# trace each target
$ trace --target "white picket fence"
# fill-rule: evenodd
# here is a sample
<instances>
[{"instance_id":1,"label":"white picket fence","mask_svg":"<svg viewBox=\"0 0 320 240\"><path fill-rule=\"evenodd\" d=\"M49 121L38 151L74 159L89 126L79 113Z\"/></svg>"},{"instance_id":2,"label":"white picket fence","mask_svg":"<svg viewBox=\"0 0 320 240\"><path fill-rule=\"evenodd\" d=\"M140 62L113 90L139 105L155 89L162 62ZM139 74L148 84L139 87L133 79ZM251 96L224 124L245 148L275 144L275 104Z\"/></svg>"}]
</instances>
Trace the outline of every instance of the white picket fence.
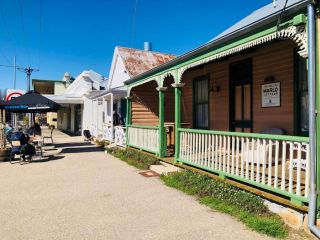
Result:
<instances>
[{"instance_id":1,"label":"white picket fence","mask_svg":"<svg viewBox=\"0 0 320 240\"><path fill-rule=\"evenodd\" d=\"M98 133L96 125L92 124L89 130L90 130L92 136L95 137L96 137Z\"/></svg>"},{"instance_id":2,"label":"white picket fence","mask_svg":"<svg viewBox=\"0 0 320 240\"><path fill-rule=\"evenodd\" d=\"M128 140L128 145L137 148L154 153L159 153L159 131L158 127L140 126L128 126L128 137L127 142Z\"/></svg>"},{"instance_id":3,"label":"white picket fence","mask_svg":"<svg viewBox=\"0 0 320 240\"><path fill-rule=\"evenodd\" d=\"M113 141L112 130L112 126L109 124L104 124L103 127L103 139L104 139L111 142Z\"/></svg>"},{"instance_id":4,"label":"white picket fence","mask_svg":"<svg viewBox=\"0 0 320 240\"><path fill-rule=\"evenodd\" d=\"M125 147L126 141L126 133L125 135L126 128L123 126L115 126L114 129L115 133L114 134L114 143L120 146Z\"/></svg>"},{"instance_id":5,"label":"white picket fence","mask_svg":"<svg viewBox=\"0 0 320 240\"><path fill-rule=\"evenodd\" d=\"M307 199L309 192L309 177L310 173L309 164L309 147L308 138L287 136L274 136L259 134L206 131L202 131L187 129L179 129L180 135L180 145L179 160L188 164L194 165L215 172L224 174L229 177L242 181L255 184L288 196L293 196L303 197L299 200Z\"/></svg>"}]
</instances>

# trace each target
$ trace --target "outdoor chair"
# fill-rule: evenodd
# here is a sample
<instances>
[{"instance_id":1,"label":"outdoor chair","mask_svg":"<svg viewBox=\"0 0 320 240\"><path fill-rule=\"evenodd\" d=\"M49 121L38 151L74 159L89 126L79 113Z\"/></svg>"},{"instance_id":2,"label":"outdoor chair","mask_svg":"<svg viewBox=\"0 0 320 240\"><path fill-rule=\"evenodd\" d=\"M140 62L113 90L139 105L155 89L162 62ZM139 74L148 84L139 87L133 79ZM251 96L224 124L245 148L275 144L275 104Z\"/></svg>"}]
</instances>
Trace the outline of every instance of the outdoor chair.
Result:
<instances>
[{"instance_id":1,"label":"outdoor chair","mask_svg":"<svg viewBox=\"0 0 320 240\"><path fill-rule=\"evenodd\" d=\"M30 138L30 142L31 142L35 149L35 155L39 154L40 158L42 159L44 157L43 152L43 148L42 150L43 144L43 138L42 140L41 136L35 136Z\"/></svg>"},{"instance_id":2,"label":"outdoor chair","mask_svg":"<svg viewBox=\"0 0 320 240\"><path fill-rule=\"evenodd\" d=\"M51 126L49 127L50 131L50 135L44 136L43 137L43 144L45 144L45 139L50 139L52 144L53 144L53 132L55 128L54 126Z\"/></svg>"},{"instance_id":3,"label":"outdoor chair","mask_svg":"<svg viewBox=\"0 0 320 240\"><path fill-rule=\"evenodd\" d=\"M264 150L264 146L262 142L260 142L259 147L257 143L256 142L253 146L252 142L246 143L244 144L243 148L242 148L244 152L243 155L245 158L244 160L250 162L248 163L253 163L257 164L259 162L260 165L263 164L263 160L265 159L265 164L268 165L269 163L269 154L268 150L271 144L272 152L275 153L275 149L276 143L272 141L271 143L268 140ZM268 128L263 130L259 133L263 134L280 135L284 135L284 130L279 128ZM271 156L271 163L272 165L275 161L275 160L273 156ZM246 145L249 144L249 146Z\"/></svg>"},{"instance_id":4,"label":"outdoor chair","mask_svg":"<svg viewBox=\"0 0 320 240\"><path fill-rule=\"evenodd\" d=\"M93 139L93 138L89 130L84 130L83 132L85 139L85 141L92 141Z\"/></svg>"},{"instance_id":5,"label":"outdoor chair","mask_svg":"<svg viewBox=\"0 0 320 240\"><path fill-rule=\"evenodd\" d=\"M299 150L298 144L296 143L294 143L293 149L294 153L294 157L295 156L292 161L293 167L294 168L298 168L298 164L300 160L300 164L301 169L306 170L307 168L307 164L308 148L308 144L305 143L301 144L301 158L299 159L297 156L297 154ZM288 169L290 169L290 165L289 164Z\"/></svg>"},{"instance_id":6,"label":"outdoor chair","mask_svg":"<svg viewBox=\"0 0 320 240\"><path fill-rule=\"evenodd\" d=\"M11 165L14 160L15 159L15 155L21 155L21 144L20 140L12 140L11 142L10 140L11 148L10 161Z\"/></svg>"}]
</instances>

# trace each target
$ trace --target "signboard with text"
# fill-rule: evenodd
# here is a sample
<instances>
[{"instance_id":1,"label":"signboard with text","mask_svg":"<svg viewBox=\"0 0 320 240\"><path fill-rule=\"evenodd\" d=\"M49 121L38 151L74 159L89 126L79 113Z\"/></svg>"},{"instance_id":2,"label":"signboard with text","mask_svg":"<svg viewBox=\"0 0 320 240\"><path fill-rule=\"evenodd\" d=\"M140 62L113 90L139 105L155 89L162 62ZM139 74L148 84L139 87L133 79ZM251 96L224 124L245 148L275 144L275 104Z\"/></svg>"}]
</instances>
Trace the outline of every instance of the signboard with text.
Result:
<instances>
[{"instance_id":1,"label":"signboard with text","mask_svg":"<svg viewBox=\"0 0 320 240\"><path fill-rule=\"evenodd\" d=\"M281 93L280 82L276 82L276 83L263 84L262 87L262 107L279 107L281 104L281 98L280 100Z\"/></svg>"},{"instance_id":2,"label":"signboard with text","mask_svg":"<svg viewBox=\"0 0 320 240\"><path fill-rule=\"evenodd\" d=\"M13 98L15 98L23 95L23 93L24 95L26 91L25 90L17 89L7 89L6 96L5 100L8 101L12 99Z\"/></svg>"}]
</instances>

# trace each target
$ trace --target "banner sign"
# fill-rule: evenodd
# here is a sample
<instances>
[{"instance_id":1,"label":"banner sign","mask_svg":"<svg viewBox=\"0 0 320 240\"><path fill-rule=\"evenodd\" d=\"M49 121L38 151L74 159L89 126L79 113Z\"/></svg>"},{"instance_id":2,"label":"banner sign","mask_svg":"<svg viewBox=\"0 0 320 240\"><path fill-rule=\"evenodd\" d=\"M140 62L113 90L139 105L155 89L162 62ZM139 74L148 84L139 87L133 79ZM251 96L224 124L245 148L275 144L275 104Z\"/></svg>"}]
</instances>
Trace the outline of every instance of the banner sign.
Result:
<instances>
[{"instance_id":1,"label":"banner sign","mask_svg":"<svg viewBox=\"0 0 320 240\"><path fill-rule=\"evenodd\" d=\"M281 104L280 98L281 94L280 82L278 82L274 83L266 84L262 85L262 107L279 107Z\"/></svg>"},{"instance_id":2,"label":"banner sign","mask_svg":"<svg viewBox=\"0 0 320 240\"><path fill-rule=\"evenodd\" d=\"M21 96L27 92L25 90L17 89L7 89L5 101L8 101L12 99L13 98L15 98Z\"/></svg>"}]
</instances>

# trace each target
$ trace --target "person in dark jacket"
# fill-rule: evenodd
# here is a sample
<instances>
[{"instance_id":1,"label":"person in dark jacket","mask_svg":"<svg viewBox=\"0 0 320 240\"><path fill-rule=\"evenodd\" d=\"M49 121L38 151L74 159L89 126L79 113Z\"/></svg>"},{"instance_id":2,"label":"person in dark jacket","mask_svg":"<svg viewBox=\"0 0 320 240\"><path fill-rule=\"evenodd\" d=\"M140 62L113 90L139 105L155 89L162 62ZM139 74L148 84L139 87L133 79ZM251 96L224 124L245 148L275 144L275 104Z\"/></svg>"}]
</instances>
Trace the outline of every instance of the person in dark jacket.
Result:
<instances>
[{"instance_id":1,"label":"person in dark jacket","mask_svg":"<svg viewBox=\"0 0 320 240\"><path fill-rule=\"evenodd\" d=\"M12 146L12 158L13 156L13 159L16 154L20 154L21 157L24 161L27 155L30 160L35 153L35 148L30 143L29 145L30 138L29 136L25 134L21 131L11 132L9 139L10 137L10 141L20 141L20 146Z\"/></svg>"},{"instance_id":2,"label":"person in dark jacket","mask_svg":"<svg viewBox=\"0 0 320 240\"><path fill-rule=\"evenodd\" d=\"M113 125L116 126L121 125L121 120L119 114L115 111L113 111Z\"/></svg>"},{"instance_id":3,"label":"person in dark jacket","mask_svg":"<svg viewBox=\"0 0 320 240\"><path fill-rule=\"evenodd\" d=\"M41 135L41 129L40 125L36 122L34 124L34 134L37 135Z\"/></svg>"}]
</instances>

